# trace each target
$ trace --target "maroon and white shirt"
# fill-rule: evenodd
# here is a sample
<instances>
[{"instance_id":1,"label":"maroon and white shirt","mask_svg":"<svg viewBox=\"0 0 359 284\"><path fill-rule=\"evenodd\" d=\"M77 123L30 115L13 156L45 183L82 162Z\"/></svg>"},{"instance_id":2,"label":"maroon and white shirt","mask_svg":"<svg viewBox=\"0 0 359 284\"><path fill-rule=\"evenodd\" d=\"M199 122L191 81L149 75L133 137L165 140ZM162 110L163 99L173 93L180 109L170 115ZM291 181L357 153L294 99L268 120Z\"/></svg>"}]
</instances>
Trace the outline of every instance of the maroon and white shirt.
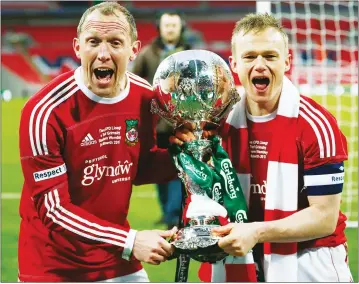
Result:
<instances>
[{"instance_id":1,"label":"maroon and white shirt","mask_svg":"<svg viewBox=\"0 0 359 284\"><path fill-rule=\"evenodd\" d=\"M166 182L175 176L176 171L166 150L157 150L154 130L155 120L150 111L150 101L154 96L151 85L143 79L129 72L126 73L127 83L125 90L113 98L98 97L85 86L82 79L82 67L61 75L49 83L26 103L22 112L20 126L20 152L24 181L20 205L21 222L19 240L19 280L32 282L75 281L98 281L131 274L142 268L140 262L133 258L131 254L136 231L130 228L127 217L133 184Z\"/></svg>"}]
</instances>

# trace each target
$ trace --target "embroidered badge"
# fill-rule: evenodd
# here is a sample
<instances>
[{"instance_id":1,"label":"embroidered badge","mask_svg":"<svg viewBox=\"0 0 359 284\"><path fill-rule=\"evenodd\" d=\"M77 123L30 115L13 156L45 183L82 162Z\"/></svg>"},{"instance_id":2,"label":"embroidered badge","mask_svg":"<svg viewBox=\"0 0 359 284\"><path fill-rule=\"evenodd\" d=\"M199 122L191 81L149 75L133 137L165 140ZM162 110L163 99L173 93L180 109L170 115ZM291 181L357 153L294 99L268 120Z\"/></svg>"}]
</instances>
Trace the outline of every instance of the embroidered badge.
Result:
<instances>
[{"instance_id":1,"label":"embroidered badge","mask_svg":"<svg viewBox=\"0 0 359 284\"><path fill-rule=\"evenodd\" d=\"M132 120L125 120L126 124L126 137L125 142L130 146L134 146L138 141L138 119L134 119Z\"/></svg>"}]
</instances>

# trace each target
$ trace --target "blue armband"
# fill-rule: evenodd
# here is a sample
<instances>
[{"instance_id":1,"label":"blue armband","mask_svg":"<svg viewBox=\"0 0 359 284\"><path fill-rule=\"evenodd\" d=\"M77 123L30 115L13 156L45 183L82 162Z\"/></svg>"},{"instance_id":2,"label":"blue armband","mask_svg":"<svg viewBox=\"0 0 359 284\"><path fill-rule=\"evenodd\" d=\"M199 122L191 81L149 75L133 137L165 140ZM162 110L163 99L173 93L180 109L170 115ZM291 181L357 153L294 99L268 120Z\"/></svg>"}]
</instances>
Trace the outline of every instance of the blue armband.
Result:
<instances>
[{"instance_id":1,"label":"blue armband","mask_svg":"<svg viewBox=\"0 0 359 284\"><path fill-rule=\"evenodd\" d=\"M342 162L340 163L330 164L326 164L321 166L304 171L304 185L306 189L308 195L329 195L336 194L342 192L344 180L344 163Z\"/></svg>"}]
</instances>

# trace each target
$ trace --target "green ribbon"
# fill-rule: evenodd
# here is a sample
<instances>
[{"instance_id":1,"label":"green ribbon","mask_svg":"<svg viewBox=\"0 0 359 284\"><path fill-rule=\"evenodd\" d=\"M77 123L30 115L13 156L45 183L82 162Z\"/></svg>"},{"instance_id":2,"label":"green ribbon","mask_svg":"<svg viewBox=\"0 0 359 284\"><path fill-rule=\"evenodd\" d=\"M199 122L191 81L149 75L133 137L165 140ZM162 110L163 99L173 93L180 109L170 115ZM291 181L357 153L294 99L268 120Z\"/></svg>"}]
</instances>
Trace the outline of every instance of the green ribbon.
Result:
<instances>
[{"instance_id":1,"label":"green ribbon","mask_svg":"<svg viewBox=\"0 0 359 284\"><path fill-rule=\"evenodd\" d=\"M183 173L189 176L192 181L196 184L211 198L226 208L228 215L230 221L239 223L243 222L247 222L247 207L245 198L239 181L228 155L220 144L220 140L217 136L209 137L212 151L209 161L205 163L198 159L200 155L201 149L206 148L202 145L209 142L205 140L197 140L190 142L185 142L181 147L175 144L171 145L169 149L177 167Z\"/></svg>"}]
</instances>

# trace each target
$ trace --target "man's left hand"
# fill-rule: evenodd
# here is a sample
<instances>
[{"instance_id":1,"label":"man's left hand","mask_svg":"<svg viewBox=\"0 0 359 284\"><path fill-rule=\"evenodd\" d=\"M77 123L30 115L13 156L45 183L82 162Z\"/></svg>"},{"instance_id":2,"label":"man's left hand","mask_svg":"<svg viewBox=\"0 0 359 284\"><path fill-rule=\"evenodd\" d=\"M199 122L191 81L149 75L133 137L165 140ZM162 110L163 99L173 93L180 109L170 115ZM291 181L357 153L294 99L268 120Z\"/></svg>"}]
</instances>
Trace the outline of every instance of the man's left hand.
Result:
<instances>
[{"instance_id":1,"label":"man's left hand","mask_svg":"<svg viewBox=\"0 0 359 284\"><path fill-rule=\"evenodd\" d=\"M230 223L226 225L212 229L212 232L216 235L226 235L219 240L218 244L224 251L230 255L235 256L243 256L247 254L254 246L258 241L258 233L259 223Z\"/></svg>"},{"instance_id":2,"label":"man's left hand","mask_svg":"<svg viewBox=\"0 0 359 284\"><path fill-rule=\"evenodd\" d=\"M181 126L180 128L176 129L174 135L170 136L169 141L172 144L176 144L180 146L185 142L190 142L196 139L196 138L193 133L193 132L195 128L195 124L191 123L188 122ZM217 135L217 131L214 127L213 129L214 124L206 123L204 122L200 125L203 130L202 138L206 139L211 136L216 135Z\"/></svg>"}]
</instances>

